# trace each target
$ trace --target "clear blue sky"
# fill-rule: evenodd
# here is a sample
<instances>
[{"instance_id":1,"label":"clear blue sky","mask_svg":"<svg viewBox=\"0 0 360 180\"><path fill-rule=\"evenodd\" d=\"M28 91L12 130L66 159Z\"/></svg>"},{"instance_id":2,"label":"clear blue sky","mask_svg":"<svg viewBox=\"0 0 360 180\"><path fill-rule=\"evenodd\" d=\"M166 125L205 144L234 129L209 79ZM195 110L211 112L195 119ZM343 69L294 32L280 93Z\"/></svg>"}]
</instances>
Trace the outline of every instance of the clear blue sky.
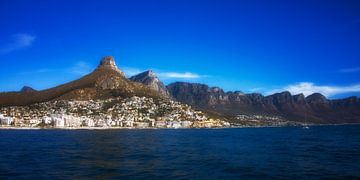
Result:
<instances>
[{"instance_id":1,"label":"clear blue sky","mask_svg":"<svg viewBox=\"0 0 360 180\"><path fill-rule=\"evenodd\" d=\"M95 68L102 56L112 55L116 58L118 66L130 75L143 70L153 69L165 83L177 81L199 82L221 87L227 90L241 90L247 92L260 92L266 94L289 89L292 93L304 92L306 94L317 91L322 92L331 98L360 94L360 1L337 0L310 1L304 0L263 1L251 0L247 1L213 0L166 0L162 1L154 0L103 0L99 1L50 0L46 1L38 0L29 1L0 0L0 91L17 91L25 84L40 90L78 78Z\"/></svg>"}]
</instances>

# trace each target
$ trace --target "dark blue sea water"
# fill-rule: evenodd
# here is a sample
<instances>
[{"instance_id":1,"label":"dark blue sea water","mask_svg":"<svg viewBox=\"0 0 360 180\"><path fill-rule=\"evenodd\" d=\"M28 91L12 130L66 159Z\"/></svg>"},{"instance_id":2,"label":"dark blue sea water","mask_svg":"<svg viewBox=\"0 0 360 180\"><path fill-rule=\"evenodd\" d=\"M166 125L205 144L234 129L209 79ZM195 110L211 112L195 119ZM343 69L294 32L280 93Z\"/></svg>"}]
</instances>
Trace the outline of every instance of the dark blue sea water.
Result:
<instances>
[{"instance_id":1,"label":"dark blue sea water","mask_svg":"<svg viewBox=\"0 0 360 180\"><path fill-rule=\"evenodd\" d=\"M344 125L342 126L320 126L304 129L297 127L271 128L208 129L160 130L0 130L0 179L9 178L22 178L31 179L35 178L74 179L80 178L85 179L91 178L104 179L124 178L157 179L161 178L194 179L265 178L301 179L316 178L360 178L360 125Z\"/></svg>"}]
</instances>

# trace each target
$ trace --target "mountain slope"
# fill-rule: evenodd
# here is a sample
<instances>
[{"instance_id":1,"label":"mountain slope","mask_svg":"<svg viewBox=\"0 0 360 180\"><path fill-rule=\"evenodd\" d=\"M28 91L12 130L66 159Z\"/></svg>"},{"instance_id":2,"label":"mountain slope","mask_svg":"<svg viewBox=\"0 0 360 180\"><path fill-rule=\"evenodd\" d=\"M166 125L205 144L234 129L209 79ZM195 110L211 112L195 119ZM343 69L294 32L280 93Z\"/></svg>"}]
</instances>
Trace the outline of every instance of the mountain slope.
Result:
<instances>
[{"instance_id":1,"label":"mountain slope","mask_svg":"<svg viewBox=\"0 0 360 180\"><path fill-rule=\"evenodd\" d=\"M19 92L14 92L0 93L0 106L25 105L53 100L72 99L80 100L97 99L102 99L121 96L125 97L137 95L137 96L141 96L157 98L163 98L157 92L139 83L132 82L125 78L124 73L118 69L113 58L114 57L107 56L102 59L99 66L91 73L77 80L52 88L41 91Z\"/></svg>"}]
</instances>

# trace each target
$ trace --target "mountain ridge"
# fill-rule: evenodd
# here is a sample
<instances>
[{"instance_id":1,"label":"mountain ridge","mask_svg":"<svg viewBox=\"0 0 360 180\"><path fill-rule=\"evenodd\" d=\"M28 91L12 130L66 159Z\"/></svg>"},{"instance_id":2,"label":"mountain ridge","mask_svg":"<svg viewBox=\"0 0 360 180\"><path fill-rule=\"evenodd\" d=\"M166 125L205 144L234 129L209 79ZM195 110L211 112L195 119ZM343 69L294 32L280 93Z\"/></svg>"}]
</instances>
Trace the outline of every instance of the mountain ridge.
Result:
<instances>
[{"instance_id":1,"label":"mountain ridge","mask_svg":"<svg viewBox=\"0 0 360 180\"><path fill-rule=\"evenodd\" d=\"M179 82L175 82L168 85L167 87L172 96L178 101L203 109L219 112L226 116L231 116L233 117L239 114L253 115L254 114L277 115L282 116L289 120L299 122L304 121L305 118L314 123L322 123L326 124L331 123L360 123L360 99L356 97L351 97L342 99L330 100L319 93L315 93L306 97L302 94L292 95L290 92L286 91L266 96L258 93L254 93L248 94L232 92L233 91L225 92L217 87L209 87L207 84Z\"/></svg>"}]
</instances>

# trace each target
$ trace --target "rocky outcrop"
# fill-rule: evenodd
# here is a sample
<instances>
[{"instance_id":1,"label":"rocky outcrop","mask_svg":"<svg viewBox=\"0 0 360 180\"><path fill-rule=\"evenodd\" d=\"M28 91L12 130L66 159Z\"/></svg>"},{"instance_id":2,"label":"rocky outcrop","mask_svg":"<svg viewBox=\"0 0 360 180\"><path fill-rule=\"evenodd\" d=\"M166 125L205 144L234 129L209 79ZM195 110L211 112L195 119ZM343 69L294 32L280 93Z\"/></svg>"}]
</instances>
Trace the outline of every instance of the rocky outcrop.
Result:
<instances>
[{"instance_id":1,"label":"rocky outcrop","mask_svg":"<svg viewBox=\"0 0 360 180\"><path fill-rule=\"evenodd\" d=\"M158 78L155 73L151 70L149 70L133 76L129 78L132 81L136 82L141 83L147 86L163 95L163 96L170 97L170 94L165 86Z\"/></svg>"},{"instance_id":2,"label":"rocky outcrop","mask_svg":"<svg viewBox=\"0 0 360 180\"><path fill-rule=\"evenodd\" d=\"M292 95L288 92L277 93L269 96L265 96L256 93L250 94L245 94L241 92L225 92L221 89L217 87L209 87L203 84L178 82L167 85L167 87L171 95L177 100L181 102L186 103L199 108L220 113L226 116L236 116L240 114L248 115L252 115L256 114L263 115L281 116L289 120L303 122L306 118L311 123L360 123L360 100L356 97L352 97L344 99L334 100L329 100L324 96L318 93L313 94L305 98L304 94Z\"/></svg>"},{"instance_id":3,"label":"rocky outcrop","mask_svg":"<svg viewBox=\"0 0 360 180\"><path fill-rule=\"evenodd\" d=\"M111 56L106 56L102 58L98 67L97 66L97 70L101 71L105 71L107 70L112 71L110 70L118 72L119 76L121 77L125 77L125 75L116 65L114 58Z\"/></svg>"}]
</instances>

